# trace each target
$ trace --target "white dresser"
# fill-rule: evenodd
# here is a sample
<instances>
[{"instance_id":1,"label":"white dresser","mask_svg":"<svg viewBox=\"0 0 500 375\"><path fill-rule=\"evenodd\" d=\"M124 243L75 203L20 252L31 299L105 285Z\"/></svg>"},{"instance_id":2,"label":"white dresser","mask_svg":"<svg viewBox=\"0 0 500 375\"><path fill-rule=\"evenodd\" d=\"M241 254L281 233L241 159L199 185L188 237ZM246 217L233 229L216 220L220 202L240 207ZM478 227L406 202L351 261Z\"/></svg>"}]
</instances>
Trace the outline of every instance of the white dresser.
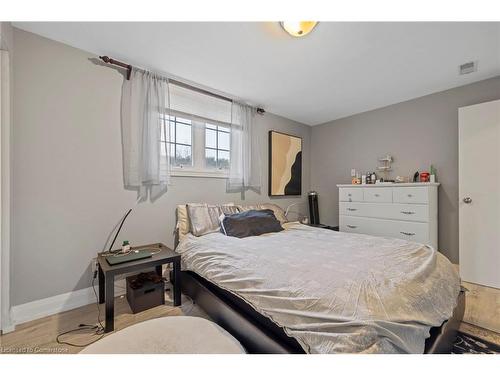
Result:
<instances>
[{"instance_id":1,"label":"white dresser","mask_svg":"<svg viewBox=\"0 0 500 375\"><path fill-rule=\"evenodd\" d=\"M430 245L437 250L438 234L438 189L439 183L401 183L403 184L343 185L336 185L339 189L339 209L340 231L344 232L361 233L378 236L395 237Z\"/></svg>"}]
</instances>

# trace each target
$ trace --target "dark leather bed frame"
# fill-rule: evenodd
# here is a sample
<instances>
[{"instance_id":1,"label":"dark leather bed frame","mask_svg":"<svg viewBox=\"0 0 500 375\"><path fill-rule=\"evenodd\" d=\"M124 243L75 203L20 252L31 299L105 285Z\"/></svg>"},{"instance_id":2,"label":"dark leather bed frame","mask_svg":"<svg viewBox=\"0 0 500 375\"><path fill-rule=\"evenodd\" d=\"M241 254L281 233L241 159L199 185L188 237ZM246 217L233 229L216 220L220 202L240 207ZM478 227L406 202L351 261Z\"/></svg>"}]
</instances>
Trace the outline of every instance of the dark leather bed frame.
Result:
<instances>
[{"instance_id":1,"label":"dark leather bed frame","mask_svg":"<svg viewBox=\"0 0 500 375\"><path fill-rule=\"evenodd\" d=\"M302 348L295 339L285 334L284 330L269 319L260 314L240 298L218 287L195 273L188 271L181 271L181 284L183 293L191 297L210 317L216 323L233 335L246 349L248 353L272 353L276 354L283 353L305 353ZM457 305L453 312L453 316L439 327L433 327L430 331L430 335L425 344L425 353L450 353L457 334L458 327L463 317L465 306L464 292L462 290L458 297Z\"/></svg>"}]
</instances>

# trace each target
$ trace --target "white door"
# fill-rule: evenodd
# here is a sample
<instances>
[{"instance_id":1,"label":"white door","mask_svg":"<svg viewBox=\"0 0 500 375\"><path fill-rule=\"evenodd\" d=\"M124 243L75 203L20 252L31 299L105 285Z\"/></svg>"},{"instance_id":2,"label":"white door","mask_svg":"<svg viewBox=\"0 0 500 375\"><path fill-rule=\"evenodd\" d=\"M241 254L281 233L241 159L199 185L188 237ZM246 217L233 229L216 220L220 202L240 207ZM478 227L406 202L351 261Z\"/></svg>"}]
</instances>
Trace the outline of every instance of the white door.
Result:
<instances>
[{"instance_id":1,"label":"white door","mask_svg":"<svg viewBox=\"0 0 500 375\"><path fill-rule=\"evenodd\" d=\"M460 272L461 278L465 281L496 288L500 288L500 100L459 108L459 258Z\"/></svg>"}]
</instances>

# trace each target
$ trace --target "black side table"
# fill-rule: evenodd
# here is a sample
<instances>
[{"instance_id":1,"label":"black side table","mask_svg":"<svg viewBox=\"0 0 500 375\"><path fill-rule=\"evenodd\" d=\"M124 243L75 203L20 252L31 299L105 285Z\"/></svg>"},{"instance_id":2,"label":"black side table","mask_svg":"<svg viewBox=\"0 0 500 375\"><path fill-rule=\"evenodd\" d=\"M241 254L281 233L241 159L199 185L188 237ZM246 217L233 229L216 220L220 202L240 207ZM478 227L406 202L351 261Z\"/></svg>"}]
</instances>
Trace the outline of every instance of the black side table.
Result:
<instances>
[{"instance_id":1,"label":"black side table","mask_svg":"<svg viewBox=\"0 0 500 375\"><path fill-rule=\"evenodd\" d=\"M105 254L100 253L97 258L98 268L99 292L99 304L105 303L105 332L110 332L114 330L114 282L115 276L122 274L143 270L148 268L155 267L157 274L162 276L162 264L173 263L173 298L174 306L181 306L180 267L181 255L160 243L155 244L136 247L132 249L158 249L160 251L151 257L134 261L118 264L112 266L107 262Z\"/></svg>"}]
</instances>

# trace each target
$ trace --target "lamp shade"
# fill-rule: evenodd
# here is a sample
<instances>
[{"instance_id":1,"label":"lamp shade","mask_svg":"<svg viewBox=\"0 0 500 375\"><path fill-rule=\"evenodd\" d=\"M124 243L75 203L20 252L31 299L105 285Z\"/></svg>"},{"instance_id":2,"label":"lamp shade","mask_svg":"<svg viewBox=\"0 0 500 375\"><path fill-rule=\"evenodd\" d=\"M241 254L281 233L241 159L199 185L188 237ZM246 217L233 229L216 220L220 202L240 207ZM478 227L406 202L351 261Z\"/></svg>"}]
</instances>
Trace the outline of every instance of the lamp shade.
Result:
<instances>
[{"instance_id":1,"label":"lamp shade","mask_svg":"<svg viewBox=\"0 0 500 375\"><path fill-rule=\"evenodd\" d=\"M310 33L314 28L318 22L314 21L284 21L280 24L286 32L295 37L301 37L306 35Z\"/></svg>"}]
</instances>

